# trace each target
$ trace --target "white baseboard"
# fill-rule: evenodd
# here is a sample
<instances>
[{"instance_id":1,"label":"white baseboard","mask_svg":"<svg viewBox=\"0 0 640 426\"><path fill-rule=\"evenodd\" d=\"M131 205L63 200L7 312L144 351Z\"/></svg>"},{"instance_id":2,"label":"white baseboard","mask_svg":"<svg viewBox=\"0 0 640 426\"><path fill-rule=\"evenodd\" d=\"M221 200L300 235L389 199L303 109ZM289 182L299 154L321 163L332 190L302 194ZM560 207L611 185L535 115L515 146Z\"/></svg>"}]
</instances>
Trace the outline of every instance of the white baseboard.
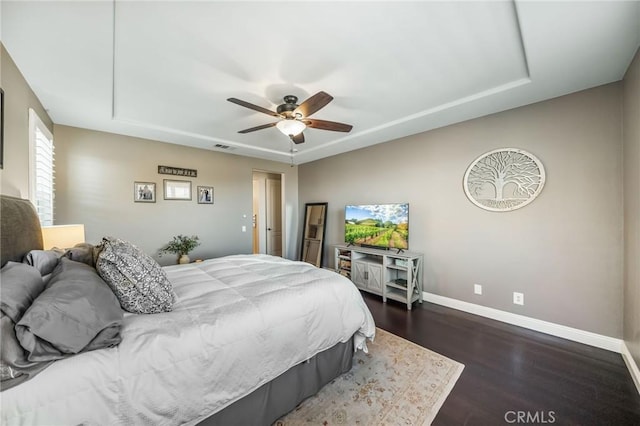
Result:
<instances>
[{"instance_id":1,"label":"white baseboard","mask_svg":"<svg viewBox=\"0 0 640 426\"><path fill-rule=\"evenodd\" d=\"M640 370L638 366L630 352L625 342L623 342L622 347L622 356L625 362L634 382L639 393L640 393Z\"/></svg>"},{"instance_id":2,"label":"white baseboard","mask_svg":"<svg viewBox=\"0 0 640 426\"><path fill-rule=\"evenodd\" d=\"M626 346L623 340L565 326L500 310L429 293L423 292L424 300L433 303L503 322L533 330L611 351L623 354L623 346L626 350ZM634 380L638 386L637 376L635 376Z\"/></svg>"}]
</instances>

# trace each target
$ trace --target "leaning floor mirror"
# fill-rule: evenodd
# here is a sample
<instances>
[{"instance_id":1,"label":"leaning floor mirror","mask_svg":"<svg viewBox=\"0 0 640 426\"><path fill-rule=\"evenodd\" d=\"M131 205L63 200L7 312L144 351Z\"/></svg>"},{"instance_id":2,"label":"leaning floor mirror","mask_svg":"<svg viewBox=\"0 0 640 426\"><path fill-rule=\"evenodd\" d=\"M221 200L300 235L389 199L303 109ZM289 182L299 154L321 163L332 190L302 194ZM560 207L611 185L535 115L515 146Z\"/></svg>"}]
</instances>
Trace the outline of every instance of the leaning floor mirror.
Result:
<instances>
[{"instance_id":1,"label":"leaning floor mirror","mask_svg":"<svg viewBox=\"0 0 640 426\"><path fill-rule=\"evenodd\" d=\"M301 260L314 265L318 267L322 266L326 218L327 212L327 202L322 203L307 203L305 206L304 225L301 248Z\"/></svg>"}]
</instances>

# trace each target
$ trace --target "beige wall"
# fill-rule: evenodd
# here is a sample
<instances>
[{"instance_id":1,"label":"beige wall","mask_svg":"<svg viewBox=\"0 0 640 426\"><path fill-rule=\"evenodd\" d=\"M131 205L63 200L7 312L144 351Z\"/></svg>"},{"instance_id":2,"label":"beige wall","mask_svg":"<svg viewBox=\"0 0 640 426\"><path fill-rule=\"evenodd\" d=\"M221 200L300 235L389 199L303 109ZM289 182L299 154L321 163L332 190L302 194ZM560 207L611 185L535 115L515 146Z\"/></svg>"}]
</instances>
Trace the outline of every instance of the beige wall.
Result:
<instances>
[{"instance_id":1,"label":"beige wall","mask_svg":"<svg viewBox=\"0 0 640 426\"><path fill-rule=\"evenodd\" d=\"M616 83L581 92L302 165L299 170L300 206L309 201L327 201L329 205L327 243L343 242L344 205L352 203L410 202L410 249L425 253L425 291L444 296L618 338L622 337L622 190L621 87ZM543 192L533 203L521 209L506 213L485 212L468 201L462 189L462 179L468 165L481 154L499 147L522 148L538 156L545 166L548 179ZM525 306L517 306L511 302L513 291L524 292ZM483 284L484 295L473 294L473 283ZM324 258L333 263L328 248Z\"/></svg>"},{"instance_id":2,"label":"beige wall","mask_svg":"<svg viewBox=\"0 0 640 426\"><path fill-rule=\"evenodd\" d=\"M49 130L53 130L53 125L51 120L41 104L27 83L14 62L2 44L0 44L0 85L4 91L4 167L0 172L0 190L1 194L16 196L23 198L29 198L29 178L28 174L29 152L29 108L33 108Z\"/></svg>"},{"instance_id":3,"label":"beige wall","mask_svg":"<svg viewBox=\"0 0 640 426\"><path fill-rule=\"evenodd\" d=\"M281 163L192 148L154 141L64 126L55 125L56 164L55 224L85 223L87 242L97 243L103 236L110 235L131 241L149 254L154 254L176 234L198 235L203 243L193 253L192 258L252 252L252 173L254 169L282 173L285 193L285 211L289 216L287 222L289 229L285 229L287 253L286 257L294 258L296 251L297 207L298 203L297 168ZM157 174L158 164L198 170L198 178L191 178L194 194L197 185L214 186L214 205L197 204L195 196L193 201L172 201L163 199L162 190L163 180L172 176ZM155 182L157 186L157 203L133 203L133 181ZM171 254L158 259L162 265L176 262ZM241 232L241 226L246 226L247 232Z\"/></svg>"},{"instance_id":4,"label":"beige wall","mask_svg":"<svg viewBox=\"0 0 640 426\"><path fill-rule=\"evenodd\" d=\"M624 168L624 202L625 250L624 285L624 338L628 348L634 358L636 364L640 365L640 51L638 51L633 62L626 74L623 83L623 112Z\"/></svg>"}]
</instances>

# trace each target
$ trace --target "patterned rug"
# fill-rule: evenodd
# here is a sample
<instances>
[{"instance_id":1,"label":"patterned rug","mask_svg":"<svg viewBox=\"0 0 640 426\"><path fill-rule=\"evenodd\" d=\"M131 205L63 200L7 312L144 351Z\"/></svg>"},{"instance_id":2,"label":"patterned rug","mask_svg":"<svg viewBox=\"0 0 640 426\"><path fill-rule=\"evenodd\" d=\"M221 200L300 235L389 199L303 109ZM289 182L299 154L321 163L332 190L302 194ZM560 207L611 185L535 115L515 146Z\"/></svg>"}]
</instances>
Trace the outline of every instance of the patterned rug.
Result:
<instances>
[{"instance_id":1,"label":"patterned rug","mask_svg":"<svg viewBox=\"0 0 640 426\"><path fill-rule=\"evenodd\" d=\"M368 342L369 354L364 354L361 350L355 355L353 368L327 385L316 395L304 401L294 410L276 422L275 426L314 425L430 425L462 372L464 365L452 360L378 328L374 343Z\"/></svg>"}]
</instances>

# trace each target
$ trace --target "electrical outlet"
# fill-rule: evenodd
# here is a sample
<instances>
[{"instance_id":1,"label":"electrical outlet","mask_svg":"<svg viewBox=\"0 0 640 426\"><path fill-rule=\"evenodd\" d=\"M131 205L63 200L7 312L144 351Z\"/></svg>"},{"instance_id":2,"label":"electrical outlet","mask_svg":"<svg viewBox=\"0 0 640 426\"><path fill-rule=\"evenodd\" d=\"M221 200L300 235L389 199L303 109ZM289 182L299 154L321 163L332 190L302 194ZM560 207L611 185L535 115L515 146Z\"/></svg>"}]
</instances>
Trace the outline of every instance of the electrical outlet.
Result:
<instances>
[{"instance_id":1,"label":"electrical outlet","mask_svg":"<svg viewBox=\"0 0 640 426\"><path fill-rule=\"evenodd\" d=\"M513 294L513 303L519 305L524 305L524 295L523 293L515 292Z\"/></svg>"},{"instance_id":2,"label":"electrical outlet","mask_svg":"<svg viewBox=\"0 0 640 426\"><path fill-rule=\"evenodd\" d=\"M482 285L478 284L474 284L474 294L478 295L482 295Z\"/></svg>"}]
</instances>

